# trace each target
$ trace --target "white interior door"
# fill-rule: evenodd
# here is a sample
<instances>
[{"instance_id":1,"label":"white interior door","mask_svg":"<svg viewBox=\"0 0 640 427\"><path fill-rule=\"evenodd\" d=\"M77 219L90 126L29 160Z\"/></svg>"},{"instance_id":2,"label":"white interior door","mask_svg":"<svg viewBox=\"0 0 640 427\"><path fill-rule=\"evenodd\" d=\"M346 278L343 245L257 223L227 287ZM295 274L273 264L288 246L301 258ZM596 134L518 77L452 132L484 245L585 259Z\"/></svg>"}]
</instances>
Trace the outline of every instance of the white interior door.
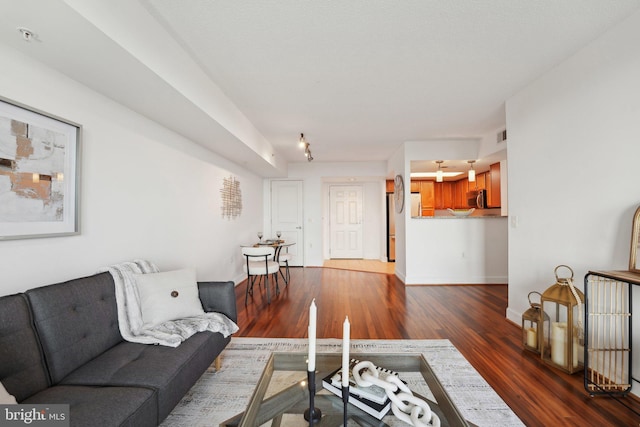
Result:
<instances>
[{"instance_id":1,"label":"white interior door","mask_svg":"<svg viewBox=\"0 0 640 427\"><path fill-rule=\"evenodd\" d=\"M362 186L330 186L330 233L331 239L330 258L363 258L362 235L363 191Z\"/></svg>"},{"instance_id":2,"label":"white interior door","mask_svg":"<svg viewBox=\"0 0 640 427\"><path fill-rule=\"evenodd\" d=\"M291 266L303 266L304 264L303 201L303 181L271 181L271 230L274 238L278 230L282 232L281 238L287 243L296 243L292 246L288 247L288 252L293 256L289 264Z\"/></svg>"}]
</instances>

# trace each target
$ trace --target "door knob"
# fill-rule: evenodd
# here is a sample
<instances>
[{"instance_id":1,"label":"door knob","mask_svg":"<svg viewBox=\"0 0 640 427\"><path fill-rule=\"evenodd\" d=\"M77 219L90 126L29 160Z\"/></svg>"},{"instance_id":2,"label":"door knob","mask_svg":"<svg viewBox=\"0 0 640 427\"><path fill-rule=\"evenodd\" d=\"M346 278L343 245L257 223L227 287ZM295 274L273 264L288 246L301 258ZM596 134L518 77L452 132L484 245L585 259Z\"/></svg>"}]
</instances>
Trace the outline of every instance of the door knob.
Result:
<instances>
[{"instance_id":1,"label":"door knob","mask_svg":"<svg viewBox=\"0 0 640 427\"><path fill-rule=\"evenodd\" d=\"M302 227L301 226L297 226L296 229L302 229Z\"/></svg>"}]
</instances>

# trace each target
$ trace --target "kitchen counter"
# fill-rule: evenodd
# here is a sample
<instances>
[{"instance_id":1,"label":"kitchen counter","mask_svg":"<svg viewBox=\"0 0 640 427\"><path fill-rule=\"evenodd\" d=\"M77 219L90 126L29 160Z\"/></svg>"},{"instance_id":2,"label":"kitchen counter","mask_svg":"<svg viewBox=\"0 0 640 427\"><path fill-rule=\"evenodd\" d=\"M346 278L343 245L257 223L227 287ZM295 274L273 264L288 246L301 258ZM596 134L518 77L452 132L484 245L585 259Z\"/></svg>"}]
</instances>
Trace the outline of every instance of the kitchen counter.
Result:
<instances>
[{"instance_id":1,"label":"kitchen counter","mask_svg":"<svg viewBox=\"0 0 640 427\"><path fill-rule=\"evenodd\" d=\"M455 216L451 215L436 215L434 216L419 216L411 217L411 219L477 219L496 218L500 218L503 216L497 215L472 215L464 217Z\"/></svg>"},{"instance_id":2,"label":"kitchen counter","mask_svg":"<svg viewBox=\"0 0 640 427\"><path fill-rule=\"evenodd\" d=\"M493 218L498 218L502 217L500 208L487 208L483 209L477 209L469 216L455 216L451 214L449 210L445 209L441 209L435 210L435 214L432 216L413 216L412 219L452 219Z\"/></svg>"}]
</instances>

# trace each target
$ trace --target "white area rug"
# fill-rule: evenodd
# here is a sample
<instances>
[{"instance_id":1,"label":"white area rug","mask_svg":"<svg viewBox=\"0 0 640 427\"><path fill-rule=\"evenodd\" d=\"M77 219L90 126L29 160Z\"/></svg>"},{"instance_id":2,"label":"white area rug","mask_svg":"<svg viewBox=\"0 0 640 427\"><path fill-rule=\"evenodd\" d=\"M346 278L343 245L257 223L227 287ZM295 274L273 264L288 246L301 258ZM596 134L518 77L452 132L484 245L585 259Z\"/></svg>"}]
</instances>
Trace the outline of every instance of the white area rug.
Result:
<instances>
[{"instance_id":1,"label":"white area rug","mask_svg":"<svg viewBox=\"0 0 640 427\"><path fill-rule=\"evenodd\" d=\"M267 361L273 351L307 353L307 339L280 339L232 338L231 344L222 353L222 369L218 372L211 366L176 407L163 423L163 427L194 427L217 426L222 422L244 411ZM351 353L420 353L424 355L438 378L464 417L469 421L481 427L493 427L524 426L521 421L452 344L447 340L351 340ZM412 390L429 398L433 398L419 374L413 375L404 373L400 376ZM318 340L317 353L342 353L342 340L335 339ZM272 380L276 387L283 388L307 377L302 372L296 376L286 375ZM392 426L408 425L388 414L383 421ZM302 419L301 426L308 425Z\"/></svg>"}]
</instances>

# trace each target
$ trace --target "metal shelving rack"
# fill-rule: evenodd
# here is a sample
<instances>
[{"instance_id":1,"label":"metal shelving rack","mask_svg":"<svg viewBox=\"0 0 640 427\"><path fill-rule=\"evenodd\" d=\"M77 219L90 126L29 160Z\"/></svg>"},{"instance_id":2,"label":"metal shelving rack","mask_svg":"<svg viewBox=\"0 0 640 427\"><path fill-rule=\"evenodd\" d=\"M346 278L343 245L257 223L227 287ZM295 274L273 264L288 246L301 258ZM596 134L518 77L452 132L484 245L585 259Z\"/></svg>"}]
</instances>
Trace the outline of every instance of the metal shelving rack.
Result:
<instances>
[{"instance_id":1,"label":"metal shelving rack","mask_svg":"<svg viewBox=\"0 0 640 427\"><path fill-rule=\"evenodd\" d=\"M585 340L584 387L590 395L624 395L630 392L633 381L638 381L632 375L632 290L634 285L640 285L640 274L627 271L589 271L585 277Z\"/></svg>"}]
</instances>

